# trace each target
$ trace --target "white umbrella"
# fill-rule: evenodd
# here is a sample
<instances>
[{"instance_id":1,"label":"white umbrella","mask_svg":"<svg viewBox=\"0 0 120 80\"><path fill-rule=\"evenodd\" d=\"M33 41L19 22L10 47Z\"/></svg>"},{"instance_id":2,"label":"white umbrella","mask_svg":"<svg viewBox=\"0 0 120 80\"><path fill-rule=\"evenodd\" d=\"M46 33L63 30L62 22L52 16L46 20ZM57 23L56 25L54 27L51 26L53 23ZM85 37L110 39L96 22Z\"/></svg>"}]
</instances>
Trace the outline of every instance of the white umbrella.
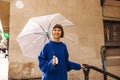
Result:
<instances>
[{"instance_id":1,"label":"white umbrella","mask_svg":"<svg viewBox=\"0 0 120 80\"><path fill-rule=\"evenodd\" d=\"M45 43L49 41L50 37L51 30L55 24L60 24L64 27L65 26L71 26L75 25L59 13L57 13L55 14L47 15L38 17L30 18L25 26L17 38L17 40L22 51L24 55L29 57L36 58L37 58L41 50Z\"/></svg>"}]
</instances>

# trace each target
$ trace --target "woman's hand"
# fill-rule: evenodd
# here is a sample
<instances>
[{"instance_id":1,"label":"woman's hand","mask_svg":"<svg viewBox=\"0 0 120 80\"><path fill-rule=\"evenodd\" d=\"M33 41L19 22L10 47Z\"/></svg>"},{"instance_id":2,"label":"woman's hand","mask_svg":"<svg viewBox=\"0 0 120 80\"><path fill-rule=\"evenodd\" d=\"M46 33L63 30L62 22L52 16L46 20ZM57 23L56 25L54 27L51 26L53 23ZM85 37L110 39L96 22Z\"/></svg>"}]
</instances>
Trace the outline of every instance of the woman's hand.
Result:
<instances>
[{"instance_id":1,"label":"woman's hand","mask_svg":"<svg viewBox=\"0 0 120 80\"><path fill-rule=\"evenodd\" d=\"M84 64L81 64L81 68L84 69L86 68L82 65Z\"/></svg>"},{"instance_id":2,"label":"woman's hand","mask_svg":"<svg viewBox=\"0 0 120 80\"><path fill-rule=\"evenodd\" d=\"M55 56L54 55L52 61L53 65L59 64L58 63L58 58Z\"/></svg>"}]
</instances>

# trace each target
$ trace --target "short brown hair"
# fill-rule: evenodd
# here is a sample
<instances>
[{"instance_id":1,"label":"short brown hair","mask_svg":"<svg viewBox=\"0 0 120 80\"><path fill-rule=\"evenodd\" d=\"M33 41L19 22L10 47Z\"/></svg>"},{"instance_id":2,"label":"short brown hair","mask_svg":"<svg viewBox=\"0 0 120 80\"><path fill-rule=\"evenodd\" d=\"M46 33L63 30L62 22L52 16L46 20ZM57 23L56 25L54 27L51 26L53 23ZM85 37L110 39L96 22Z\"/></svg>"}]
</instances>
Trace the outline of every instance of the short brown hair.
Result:
<instances>
[{"instance_id":1,"label":"short brown hair","mask_svg":"<svg viewBox=\"0 0 120 80\"><path fill-rule=\"evenodd\" d=\"M58 24L56 24L53 28L53 29L57 28L61 29L62 32L60 37L63 38L64 36L64 31L62 25Z\"/></svg>"}]
</instances>

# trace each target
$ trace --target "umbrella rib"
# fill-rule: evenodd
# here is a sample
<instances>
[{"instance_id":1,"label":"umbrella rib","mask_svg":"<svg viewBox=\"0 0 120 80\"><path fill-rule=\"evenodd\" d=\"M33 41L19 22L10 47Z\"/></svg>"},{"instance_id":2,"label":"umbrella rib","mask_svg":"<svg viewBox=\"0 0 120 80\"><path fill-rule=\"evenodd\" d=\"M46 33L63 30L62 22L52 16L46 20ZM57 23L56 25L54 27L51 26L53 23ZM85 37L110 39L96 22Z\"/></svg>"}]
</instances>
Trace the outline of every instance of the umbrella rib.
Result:
<instances>
[{"instance_id":1,"label":"umbrella rib","mask_svg":"<svg viewBox=\"0 0 120 80\"><path fill-rule=\"evenodd\" d=\"M51 21L49 24L48 30L49 30L52 22L56 17L56 15Z\"/></svg>"},{"instance_id":2,"label":"umbrella rib","mask_svg":"<svg viewBox=\"0 0 120 80\"><path fill-rule=\"evenodd\" d=\"M42 37L40 38L40 37L35 40L36 41L31 42L34 43L29 45L31 46L27 47L25 53L32 45L36 43L35 42L42 39ZM46 38L45 39L45 40L43 44L45 44Z\"/></svg>"},{"instance_id":3,"label":"umbrella rib","mask_svg":"<svg viewBox=\"0 0 120 80\"><path fill-rule=\"evenodd\" d=\"M32 19L34 21L39 24L43 31L46 32L45 30L36 20Z\"/></svg>"},{"instance_id":4,"label":"umbrella rib","mask_svg":"<svg viewBox=\"0 0 120 80\"><path fill-rule=\"evenodd\" d=\"M50 38L49 35L49 33L45 31L45 30L38 22L33 19L35 22L39 24L42 29L46 34L48 39ZM49 25L49 27L50 27L50 26ZM48 29L49 31L49 28Z\"/></svg>"},{"instance_id":5,"label":"umbrella rib","mask_svg":"<svg viewBox=\"0 0 120 80\"><path fill-rule=\"evenodd\" d=\"M73 43L75 41L71 40L68 36L63 37Z\"/></svg>"},{"instance_id":6,"label":"umbrella rib","mask_svg":"<svg viewBox=\"0 0 120 80\"><path fill-rule=\"evenodd\" d=\"M49 33L45 31L45 30L37 21L33 19L36 23L38 23L44 32L45 32L48 39L50 38L49 35ZM49 28L48 29L49 31Z\"/></svg>"},{"instance_id":7,"label":"umbrella rib","mask_svg":"<svg viewBox=\"0 0 120 80\"><path fill-rule=\"evenodd\" d=\"M27 34L23 36L19 37L21 38L22 38L28 35L35 34L46 35L46 33L42 32L38 32L40 33L33 33ZM18 37L17 37L18 40L20 38Z\"/></svg>"}]
</instances>

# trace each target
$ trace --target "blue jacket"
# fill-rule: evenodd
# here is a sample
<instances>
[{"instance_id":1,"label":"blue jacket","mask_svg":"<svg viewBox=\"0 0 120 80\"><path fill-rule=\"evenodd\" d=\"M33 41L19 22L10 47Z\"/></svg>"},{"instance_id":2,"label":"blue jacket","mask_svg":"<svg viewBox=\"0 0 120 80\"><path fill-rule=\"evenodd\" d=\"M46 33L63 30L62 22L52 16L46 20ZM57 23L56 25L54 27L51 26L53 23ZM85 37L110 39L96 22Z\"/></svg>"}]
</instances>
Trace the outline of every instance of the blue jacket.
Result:
<instances>
[{"instance_id":1,"label":"blue jacket","mask_svg":"<svg viewBox=\"0 0 120 80\"><path fill-rule=\"evenodd\" d=\"M69 57L67 48L65 44L61 42L59 42L49 41L44 47L39 56L38 57L39 67L42 72L42 80L68 80L67 75L67 71L69 71L73 69L76 70L80 70L81 66L80 64L72 62L68 60ZM52 60L54 54L58 59L58 64L54 66L52 63Z\"/></svg>"}]
</instances>

